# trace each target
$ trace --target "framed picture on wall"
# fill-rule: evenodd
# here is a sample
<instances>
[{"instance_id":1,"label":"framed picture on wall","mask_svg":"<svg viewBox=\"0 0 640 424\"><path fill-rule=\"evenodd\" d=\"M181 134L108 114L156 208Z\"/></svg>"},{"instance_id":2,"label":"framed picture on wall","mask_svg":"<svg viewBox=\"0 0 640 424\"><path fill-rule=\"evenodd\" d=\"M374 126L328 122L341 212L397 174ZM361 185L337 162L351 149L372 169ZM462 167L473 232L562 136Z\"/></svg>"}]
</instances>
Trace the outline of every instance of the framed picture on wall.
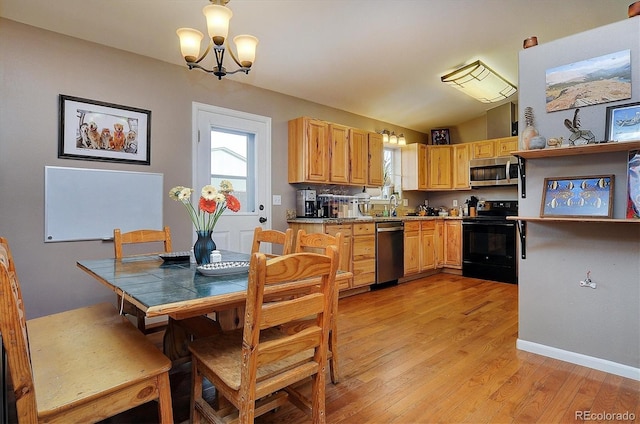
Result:
<instances>
[{"instance_id":1,"label":"framed picture on wall","mask_svg":"<svg viewBox=\"0 0 640 424\"><path fill-rule=\"evenodd\" d=\"M59 111L60 115L58 157L72 159L132 163L144 165L150 165L150 144L151 112L148 110L63 95L60 95Z\"/></svg>"},{"instance_id":2,"label":"framed picture on wall","mask_svg":"<svg viewBox=\"0 0 640 424\"><path fill-rule=\"evenodd\" d=\"M621 105L611 106L606 108L606 116L605 137L606 141L636 141L640 140L640 102Z\"/></svg>"},{"instance_id":3,"label":"framed picture on wall","mask_svg":"<svg viewBox=\"0 0 640 424\"><path fill-rule=\"evenodd\" d=\"M431 139L433 145L450 145L450 134L449 129L431 129Z\"/></svg>"},{"instance_id":4,"label":"framed picture on wall","mask_svg":"<svg viewBox=\"0 0 640 424\"><path fill-rule=\"evenodd\" d=\"M562 177L545 178L543 189L540 217L590 217L613 218L613 207L614 175L597 175L596 176Z\"/></svg>"}]
</instances>

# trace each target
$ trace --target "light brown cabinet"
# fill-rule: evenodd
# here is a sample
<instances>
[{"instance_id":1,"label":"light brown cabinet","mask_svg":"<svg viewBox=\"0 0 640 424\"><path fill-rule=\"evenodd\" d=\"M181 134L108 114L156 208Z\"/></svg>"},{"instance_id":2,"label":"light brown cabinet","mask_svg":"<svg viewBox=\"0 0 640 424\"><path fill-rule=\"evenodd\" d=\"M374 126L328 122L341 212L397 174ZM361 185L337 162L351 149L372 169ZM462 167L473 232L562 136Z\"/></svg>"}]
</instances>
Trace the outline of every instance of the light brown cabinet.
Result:
<instances>
[{"instance_id":1,"label":"light brown cabinet","mask_svg":"<svg viewBox=\"0 0 640 424\"><path fill-rule=\"evenodd\" d=\"M435 220L435 256L436 268L440 268L444 267L444 220Z\"/></svg>"},{"instance_id":2,"label":"light brown cabinet","mask_svg":"<svg viewBox=\"0 0 640 424\"><path fill-rule=\"evenodd\" d=\"M420 273L420 223L417 221L408 221L404 223L404 276Z\"/></svg>"},{"instance_id":3,"label":"light brown cabinet","mask_svg":"<svg viewBox=\"0 0 640 424\"><path fill-rule=\"evenodd\" d=\"M352 265L353 279L352 288L370 285L375 283L376 263L375 238L375 223L354 223L352 231Z\"/></svg>"},{"instance_id":4,"label":"light brown cabinet","mask_svg":"<svg viewBox=\"0 0 640 424\"><path fill-rule=\"evenodd\" d=\"M460 269L462 268L462 223L458 220L444 220L444 267Z\"/></svg>"},{"instance_id":5,"label":"light brown cabinet","mask_svg":"<svg viewBox=\"0 0 640 424\"><path fill-rule=\"evenodd\" d=\"M381 134L373 133L333 123L322 121L307 117L300 117L289 122L288 157L288 183L299 183L345 184L363 186L381 186L383 182L383 146Z\"/></svg>"},{"instance_id":6,"label":"light brown cabinet","mask_svg":"<svg viewBox=\"0 0 640 424\"><path fill-rule=\"evenodd\" d=\"M383 179L384 157L384 151L382 134L368 132L368 186L382 186L384 183Z\"/></svg>"},{"instance_id":7,"label":"light brown cabinet","mask_svg":"<svg viewBox=\"0 0 640 424\"><path fill-rule=\"evenodd\" d=\"M420 247L421 251L420 256L420 271L436 269L436 242L437 244L436 235L436 221L420 221Z\"/></svg>"},{"instance_id":8,"label":"light brown cabinet","mask_svg":"<svg viewBox=\"0 0 640 424\"><path fill-rule=\"evenodd\" d=\"M514 136L510 137L495 139L495 148L496 156L507 156L518 150L518 136Z\"/></svg>"},{"instance_id":9,"label":"light brown cabinet","mask_svg":"<svg viewBox=\"0 0 640 424\"><path fill-rule=\"evenodd\" d=\"M329 135L329 143L330 147L329 158L329 182L332 183L344 184L349 183L349 140L348 136L349 128L341 125L329 123L328 127Z\"/></svg>"},{"instance_id":10,"label":"light brown cabinet","mask_svg":"<svg viewBox=\"0 0 640 424\"><path fill-rule=\"evenodd\" d=\"M463 144L457 144L452 146L453 152L453 160L452 164L453 172L453 189L470 189L469 174L469 170L470 148L468 143Z\"/></svg>"},{"instance_id":11,"label":"light brown cabinet","mask_svg":"<svg viewBox=\"0 0 640 424\"><path fill-rule=\"evenodd\" d=\"M429 189L442 190L451 189L453 184L452 179L452 150L451 146L427 146L427 161L428 181L427 185Z\"/></svg>"},{"instance_id":12,"label":"light brown cabinet","mask_svg":"<svg viewBox=\"0 0 640 424\"><path fill-rule=\"evenodd\" d=\"M289 121L288 128L288 183L295 183L307 182L318 183L325 183L329 181L329 159L330 151L328 131L328 123L310 118L302 117Z\"/></svg>"},{"instance_id":13,"label":"light brown cabinet","mask_svg":"<svg viewBox=\"0 0 640 424\"><path fill-rule=\"evenodd\" d=\"M427 146L419 143L412 143L414 144L409 144L402 149L401 157L402 169L402 186L403 190L424 190L428 189L427 166Z\"/></svg>"},{"instance_id":14,"label":"light brown cabinet","mask_svg":"<svg viewBox=\"0 0 640 424\"><path fill-rule=\"evenodd\" d=\"M475 159L486 158L490 158L495 157L495 142L492 138L491 140L487 140L470 143L472 147L472 158Z\"/></svg>"}]
</instances>

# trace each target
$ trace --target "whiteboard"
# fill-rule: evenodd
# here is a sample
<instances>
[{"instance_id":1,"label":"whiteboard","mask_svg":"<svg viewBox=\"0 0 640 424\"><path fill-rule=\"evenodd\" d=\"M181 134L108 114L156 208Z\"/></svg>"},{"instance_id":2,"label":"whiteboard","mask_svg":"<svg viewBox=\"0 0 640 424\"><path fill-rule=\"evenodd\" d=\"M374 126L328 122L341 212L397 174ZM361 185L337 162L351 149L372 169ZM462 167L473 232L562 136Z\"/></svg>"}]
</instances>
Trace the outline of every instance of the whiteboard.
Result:
<instances>
[{"instance_id":1,"label":"whiteboard","mask_svg":"<svg viewBox=\"0 0 640 424\"><path fill-rule=\"evenodd\" d=\"M137 229L163 229L162 204L163 174L78 168L45 166L45 213L44 242L52 242L107 239L113 239L113 229L118 228L125 232Z\"/></svg>"}]
</instances>

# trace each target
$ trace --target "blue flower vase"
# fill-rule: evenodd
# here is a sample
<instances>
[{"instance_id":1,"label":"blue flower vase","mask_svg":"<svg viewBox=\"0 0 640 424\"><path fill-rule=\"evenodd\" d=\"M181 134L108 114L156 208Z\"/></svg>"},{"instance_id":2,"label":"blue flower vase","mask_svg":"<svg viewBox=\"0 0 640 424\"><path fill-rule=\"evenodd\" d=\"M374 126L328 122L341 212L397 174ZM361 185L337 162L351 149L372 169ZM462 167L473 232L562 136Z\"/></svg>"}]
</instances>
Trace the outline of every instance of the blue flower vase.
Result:
<instances>
[{"instance_id":1,"label":"blue flower vase","mask_svg":"<svg viewBox=\"0 0 640 424\"><path fill-rule=\"evenodd\" d=\"M194 254L196 262L199 265L207 264L210 263L210 255L213 250L216 250L216 245L212 238L212 231L196 231L197 235L197 239L193 247Z\"/></svg>"}]
</instances>

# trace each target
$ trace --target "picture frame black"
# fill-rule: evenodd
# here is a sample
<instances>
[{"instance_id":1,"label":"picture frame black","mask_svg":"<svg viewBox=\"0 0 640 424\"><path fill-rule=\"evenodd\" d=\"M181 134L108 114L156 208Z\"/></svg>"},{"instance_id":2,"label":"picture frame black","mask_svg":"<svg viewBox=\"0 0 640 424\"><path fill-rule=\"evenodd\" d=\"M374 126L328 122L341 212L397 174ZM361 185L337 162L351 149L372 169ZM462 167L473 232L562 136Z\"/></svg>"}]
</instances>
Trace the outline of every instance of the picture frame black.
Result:
<instances>
[{"instance_id":1,"label":"picture frame black","mask_svg":"<svg viewBox=\"0 0 640 424\"><path fill-rule=\"evenodd\" d=\"M596 175L592 176L558 177L544 178L540 217L568 217L613 218L613 208L614 175Z\"/></svg>"},{"instance_id":2,"label":"picture frame black","mask_svg":"<svg viewBox=\"0 0 640 424\"><path fill-rule=\"evenodd\" d=\"M640 140L640 102L630 103L606 107L605 141L618 141L622 142L629 141L636 141Z\"/></svg>"},{"instance_id":3,"label":"picture frame black","mask_svg":"<svg viewBox=\"0 0 640 424\"><path fill-rule=\"evenodd\" d=\"M440 129L431 129L431 140L433 145L447 145L451 144L450 138L450 134L449 129L445 128Z\"/></svg>"},{"instance_id":4,"label":"picture frame black","mask_svg":"<svg viewBox=\"0 0 640 424\"><path fill-rule=\"evenodd\" d=\"M143 109L60 94L59 99L59 131L58 158L94 161L117 162L144 165L150 165L151 131L151 111Z\"/></svg>"}]
</instances>

